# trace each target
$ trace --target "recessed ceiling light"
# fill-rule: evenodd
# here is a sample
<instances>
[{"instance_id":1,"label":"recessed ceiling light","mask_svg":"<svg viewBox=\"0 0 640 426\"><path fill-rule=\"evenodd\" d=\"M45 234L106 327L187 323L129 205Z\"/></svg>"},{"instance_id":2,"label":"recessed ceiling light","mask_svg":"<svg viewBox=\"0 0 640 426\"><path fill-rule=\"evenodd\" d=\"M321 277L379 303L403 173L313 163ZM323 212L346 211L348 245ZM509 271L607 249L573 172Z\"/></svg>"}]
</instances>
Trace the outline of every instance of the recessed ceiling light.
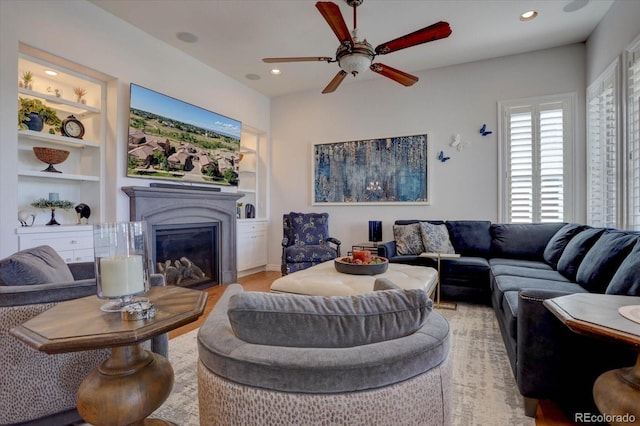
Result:
<instances>
[{"instance_id":1,"label":"recessed ceiling light","mask_svg":"<svg viewBox=\"0 0 640 426\"><path fill-rule=\"evenodd\" d=\"M273 75L279 75L281 74L281 70L277 69L273 69L269 72Z\"/></svg>"},{"instance_id":2,"label":"recessed ceiling light","mask_svg":"<svg viewBox=\"0 0 640 426\"><path fill-rule=\"evenodd\" d=\"M191 33L187 32L178 32L176 35L177 38L182 41L186 43L194 43L198 40L197 36Z\"/></svg>"},{"instance_id":3,"label":"recessed ceiling light","mask_svg":"<svg viewBox=\"0 0 640 426\"><path fill-rule=\"evenodd\" d=\"M255 74L248 74L244 77L250 80L259 80L261 77L259 75Z\"/></svg>"},{"instance_id":4,"label":"recessed ceiling light","mask_svg":"<svg viewBox=\"0 0 640 426\"><path fill-rule=\"evenodd\" d=\"M51 70L44 70L45 74L52 76L56 76L59 74L55 71Z\"/></svg>"},{"instance_id":5,"label":"recessed ceiling light","mask_svg":"<svg viewBox=\"0 0 640 426\"><path fill-rule=\"evenodd\" d=\"M520 20L523 21L528 21L532 20L536 18L538 14L537 11L531 10L526 12L525 12L520 15Z\"/></svg>"}]
</instances>

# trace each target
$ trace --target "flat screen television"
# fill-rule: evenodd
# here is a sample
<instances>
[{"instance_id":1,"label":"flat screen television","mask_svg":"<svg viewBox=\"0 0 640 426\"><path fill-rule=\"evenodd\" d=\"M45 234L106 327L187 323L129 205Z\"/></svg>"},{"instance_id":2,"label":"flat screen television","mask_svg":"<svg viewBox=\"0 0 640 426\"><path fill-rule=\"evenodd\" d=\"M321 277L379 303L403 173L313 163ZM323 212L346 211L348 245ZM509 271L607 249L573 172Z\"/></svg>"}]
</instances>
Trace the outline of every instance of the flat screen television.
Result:
<instances>
[{"instance_id":1,"label":"flat screen television","mask_svg":"<svg viewBox=\"0 0 640 426\"><path fill-rule=\"evenodd\" d=\"M228 186L237 186L240 155L240 135L242 126L241 122L132 83L130 87L130 106L127 165L127 176L183 182L193 184L208 184Z\"/></svg>"}]
</instances>

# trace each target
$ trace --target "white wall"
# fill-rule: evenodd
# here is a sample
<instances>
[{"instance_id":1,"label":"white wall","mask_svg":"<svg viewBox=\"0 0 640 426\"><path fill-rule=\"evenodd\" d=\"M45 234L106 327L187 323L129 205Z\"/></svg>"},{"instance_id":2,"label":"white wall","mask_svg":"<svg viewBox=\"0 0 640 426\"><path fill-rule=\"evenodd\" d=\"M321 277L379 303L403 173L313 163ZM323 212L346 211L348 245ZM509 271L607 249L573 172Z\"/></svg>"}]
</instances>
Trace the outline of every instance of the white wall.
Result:
<instances>
[{"instance_id":1,"label":"white wall","mask_svg":"<svg viewBox=\"0 0 640 426\"><path fill-rule=\"evenodd\" d=\"M15 230L17 224L17 168L17 138L16 133L18 44L21 42L114 77L108 88L108 116L110 121L107 136L107 193L106 220L127 220L129 216L129 199L119 188L123 186L134 185L147 186L149 180L125 178L126 149L128 121L128 83L133 82L239 120L255 129L269 132L269 99L251 89L139 30L88 2L73 0L33 0L11 1L0 0L0 138L0 248L0 258L17 250Z\"/></svg>"},{"instance_id":2,"label":"white wall","mask_svg":"<svg viewBox=\"0 0 640 426\"><path fill-rule=\"evenodd\" d=\"M345 253L355 243L367 241L367 220L383 220L383 241L393 240L392 226L394 219L480 219L496 221L498 215L497 170L498 166L497 131L497 101L560 93L577 92L579 106L584 105L585 77L585 44L576 44L559 48L448 67L417 73L421 80L416 85L406 88L382 77L360 83L344 85L332 94L323 95L316 91L275 98L271 106L271 143L272 155L270 251L268 260L272 266L279 264L282 214L291 211L327 211L330 215L330 234L342 240ZM311 201L311 150L313 144L424 133L429 133L430 155L431 204L427 206L398 205L388 206L347 205L341 206L312 206ZM584 221L584 111L584 106L578 112L577 155L579 215L575 220ZM448 146L456 132L470 145L459 152ZM445 163L438 162L435 157L442 148L452 159ZM478 130L484 122L495 134L482 138Z\"/></svg>"},{"instance_id":3,"label":"white wall","mask_svg":"<svg viewBox=\"0 0 640 426\"><path fill-rule=\"evenodd\" d=\"M586 78L587 86L591 84L612 62L617 57L640 35L640 1L634 0L617 0L612 6L589 38L586 44L587 51L586 72Z\"/></svg>"}]
</instances>

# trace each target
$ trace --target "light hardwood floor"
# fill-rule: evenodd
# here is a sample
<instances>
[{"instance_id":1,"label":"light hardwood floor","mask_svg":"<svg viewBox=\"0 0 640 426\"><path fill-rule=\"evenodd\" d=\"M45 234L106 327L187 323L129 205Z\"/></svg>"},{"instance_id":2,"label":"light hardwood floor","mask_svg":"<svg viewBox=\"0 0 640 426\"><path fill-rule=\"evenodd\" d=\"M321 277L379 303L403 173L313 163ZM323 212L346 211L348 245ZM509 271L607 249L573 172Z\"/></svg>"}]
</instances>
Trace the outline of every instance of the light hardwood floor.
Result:
<instances>
[{"instance_id":1,"label":"light hardwood floor","mask_svg":"<svg viewBox=\"0 0 640 426\"><path fill-rule=\"evenodd\" d=\"M579 424L568 420L557 406L551 402L543 401L539 405L536 417L536 426L576 426ZM170 339L181 335L198 328L206 318L227 286L224 285L207 288L208 299L205 311L201 317L196 321L172 331L168 334ZM280 272L271 271L269 272L262 272L237 279L246 291L269 291L270 286L273 281L281 276Z\"/></svg>"}]
</instances>

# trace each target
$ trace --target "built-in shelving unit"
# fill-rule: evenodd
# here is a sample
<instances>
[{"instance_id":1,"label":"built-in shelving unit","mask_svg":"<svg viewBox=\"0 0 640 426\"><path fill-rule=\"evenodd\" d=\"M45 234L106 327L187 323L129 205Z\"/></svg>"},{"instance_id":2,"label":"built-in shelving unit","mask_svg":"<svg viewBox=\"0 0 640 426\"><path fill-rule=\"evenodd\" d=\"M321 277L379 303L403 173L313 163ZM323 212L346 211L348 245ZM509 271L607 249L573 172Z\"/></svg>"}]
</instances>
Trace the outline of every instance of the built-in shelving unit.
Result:
<instances>
[{"instance_id":1,"label":"built-in shelving unit","mask_svg":"<svg viewBox=\"0 0 640 426\"><path fill-rule=\"evenodd\" d=\"M241 158L239 166L239 183L238 192L245 195L237 202L243 204L240 208L240 217L238 221L237 244L237 263L239 275L247 274L264 267L267 263L267 232L268 228L267 211L267 142L266 133L243 127L241 138ZM255 218L246 218L246 204L252 204L255 209Z\"/></svg>"},{"instance_id":2,"label":"built-in shelving unit","mask_svg":"<svg viewBox=\"0 0 640 426\"><path fill-rule=\"evenodd\" d=\"M56 220L63 226L45 225L51 217L51 211L34 208L31 203L37 199L46 198L55 193L59 199L71 201L75 205L82 203L89 205L91 209L90 223L98 223L104 218L104 158L106 138L106 82L83 72L83 66L71 67L62 66L67 62L42 52L41 57L35 49L27 49L19 55L17 80L19 98L37 99L56 111L57 116L62 120L72 115L82 123L85 132L80 139L64 136L59 130L47 125L40 131L19 129L16 122L18 146L17 158L18 180L17 190L18 212L27 210L36 214L36 220L32 227L16 227L20 249L31 247L35 243L50 243L62 253L68 262L83 261L90 257L91 245L87 245L87 240L91 238L91 226L78 227L76 211L55 209ZM35 156L33 147L45 147L70 151L67 160L53 166L61 173L43 171L49 166ZM25 87L22 76L27 72L33 73L33 82ZM81 241L82 255L72 251L76 241ZM79 99L74 88L83 88L87 93ZM52 70L57 75L48 75Z\"/></svg>"}]
</instances>

